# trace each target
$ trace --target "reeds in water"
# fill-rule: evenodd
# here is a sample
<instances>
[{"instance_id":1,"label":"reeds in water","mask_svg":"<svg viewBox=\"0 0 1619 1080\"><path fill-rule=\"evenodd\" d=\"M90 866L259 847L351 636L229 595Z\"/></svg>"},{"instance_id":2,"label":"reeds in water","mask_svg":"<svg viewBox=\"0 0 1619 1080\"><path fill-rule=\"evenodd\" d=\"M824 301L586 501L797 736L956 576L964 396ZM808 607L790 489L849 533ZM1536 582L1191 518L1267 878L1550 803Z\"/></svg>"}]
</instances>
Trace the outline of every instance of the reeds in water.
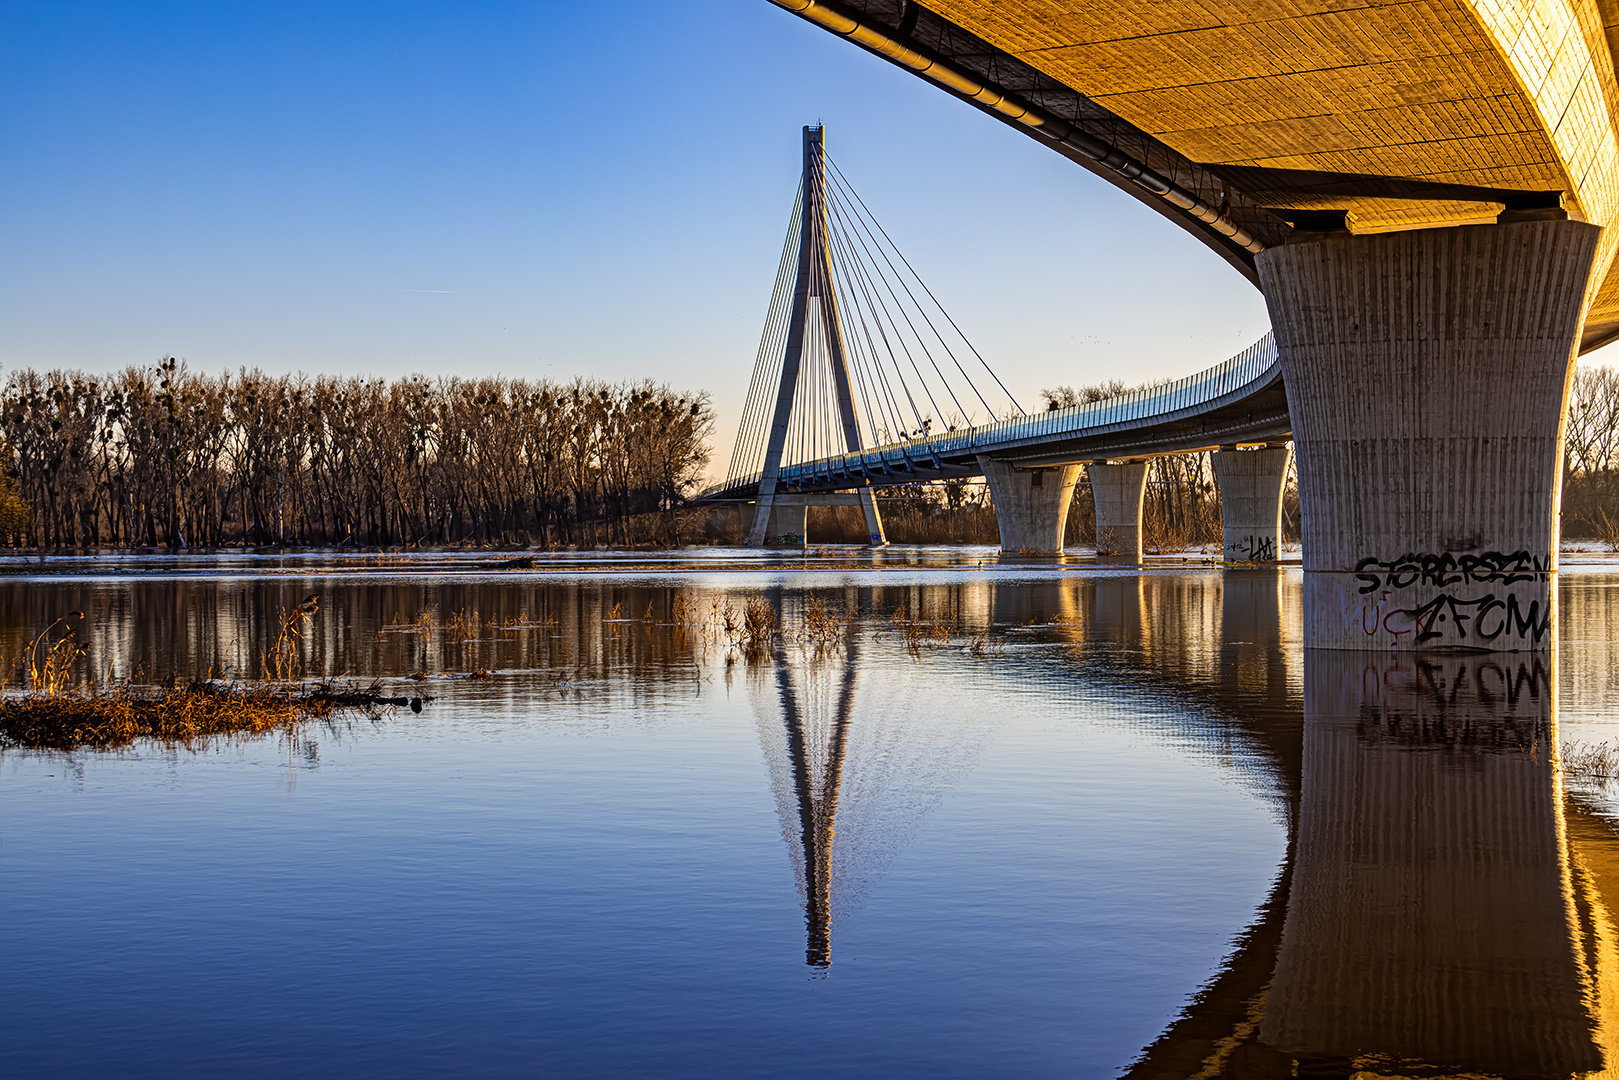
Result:
<instances>
[{"instance_id":1,"label":"reeds in water","mask_svg":"<svg viewBox=\"0 0 1619 1080\"><path fill-rule=\"evenodd\" d=\"M1564 743L1561 748L1561 762L1564 775L1572 779L1591 781L1602 781L1619 778L1619 744L1611 743L1584 744L1574 743Z\"/></svg>"},{"instance_id":2,"label":"reeds in water","mask_svg":"<svg viewBox=\"0 0 1619 1080\"><path fill-rule=\"evenodd\" d=\"M946 646L952 643L953 637L952 628L944 622L923 619L906 614L902 609L896 608L891 616L891 623L894 629L903 636L908 649L913 652L918 652L922 646Z\"/></svg>"},{"instance_id":3,"label":"reeds in water","mask_svg":"<svg viewBox=\"0 0 1619 1080\"><path fill-rule=\"evenodd\" d=\"M704 643L740 649L746 652L754 652L772 644L779 638L779 612L763 597L748 597L740 614L732 604L715 599L711 602L710 618L703 628Z\"/></svg>"},{"instance_id":4,"label":"reeds in water","mask_svg":"<svg viewBox=\"0 0 1619 1080\"><path fill-rule=\"evenodd\" d=\"M420 713L424 697L396 698L385 696L376 685L367 689L341 688L329 683L311 687L299 683L298 645L305 625L318 612L318 595L311 595L284 618L277 640L263 658L265 678L255 681L200 680L147 687L126 681L108 689L71 686L73 661L85 655L89 646L77 637L85 622L82 611L54 621L24 649L28 688L0 696L0 747L65 751L81 749L116 749L144 738L185 745L212 738L290 730L306 720L327 716L339 709L406 705Z\"/></svg>"},{"instance_id":5,"label":"reeds in water","mask_svg":"<svg viewBox=\"0 0 1619 1080\"><path fill-rule=\"evenodd\" d=\"M839 643L846 639L853 629L853 612L830 605L818 597L811 596L805 604L802 616L801 640L808 644L826 646Z\"/></svg>"},{"instance_id":6,"label":"reeds in water","mask_svg":"<svg viewBox=\"0 0 1619 1080\"><path fill-rule=\"evenodd\" d=\"M188 744L211 737L245 734L252 735L290 729L305 720L330 714L334 707L331 701L316 692L290 694L266 683L217 684L199 681L182 686L146 688L125 684L108 691L66 691L53 695L27 693L0 699L0 744L30 749L73 750L82 748L109 749L125 746L141 738Z\"/></svg>"}]
</instances>

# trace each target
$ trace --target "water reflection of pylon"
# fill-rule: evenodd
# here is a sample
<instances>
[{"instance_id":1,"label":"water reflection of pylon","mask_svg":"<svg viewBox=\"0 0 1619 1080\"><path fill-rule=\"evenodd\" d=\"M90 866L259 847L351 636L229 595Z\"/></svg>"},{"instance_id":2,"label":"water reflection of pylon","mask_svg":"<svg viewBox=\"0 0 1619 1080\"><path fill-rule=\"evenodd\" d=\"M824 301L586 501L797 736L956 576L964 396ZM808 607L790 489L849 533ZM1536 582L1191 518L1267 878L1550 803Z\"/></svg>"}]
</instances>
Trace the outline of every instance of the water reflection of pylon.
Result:
<instances>
[{"instance_id":1,"label":"water reflection of pylon","mask_svg":"<svg viewBox=\"0 0 1619 1080\"><path fill-rule=\"evenodd\" d=\"M991 717L964 717L917 700L914 686L896 679L892 697L884 696L885 681L860 686L861 644L853 635L835 651L816 649L800 660L779 646L771 670L750 669L750 691L758 730L769 768L779 816L806 915L806 963L821 970L830 966L833 922L861 904L868 884L877 878L979 751L991 730Z\"/></svg>"},{"instance_id":2,"label":"water reflection of pylon","mask_svg":"<svg viewBox=\"0 0 1619 1080\"><path fill-rule=\"evenodd\" d=\"M838 676L835 702L829 702L822 676L831 674L827 662L811 668L807 681L809 710L800 709L792 668L779 658L774 671L787 739L787 752L797 810L799 855L807 928L806 964L823 968L831 963L832 863L839 795L848 748L856 671L855 643L850 642Z\"/></svg>"}]
</instances>

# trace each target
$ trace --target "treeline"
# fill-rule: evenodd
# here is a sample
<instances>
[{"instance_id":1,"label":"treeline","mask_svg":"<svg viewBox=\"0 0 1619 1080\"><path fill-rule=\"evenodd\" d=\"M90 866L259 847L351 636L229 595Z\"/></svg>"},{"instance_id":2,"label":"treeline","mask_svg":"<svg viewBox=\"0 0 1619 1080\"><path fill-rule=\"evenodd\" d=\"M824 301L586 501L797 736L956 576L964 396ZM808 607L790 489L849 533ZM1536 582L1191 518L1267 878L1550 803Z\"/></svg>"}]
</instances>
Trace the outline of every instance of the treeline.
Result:
<instances>
[{"instance_id":1,"label":"treeline","mask_svg":"<svg viewBox=\"0 0 1619 1080\"><path fill-rule=\"evenodd\" d=\"M1562 531L1565 536L1577 539L1600 539L1619 549L1619 373L1609 366L1577 368L1572 382L1565 434L1565 461L1562 506Z\"/></svg>"},{"instance_id":2,"label":"treeline","mask_svg":"<svg viewBox=\"0 0 1619 1080\"><path fill-rule=\"evenodd\" d=\"M221 547L233 545L613 544L676 541L677 509L696 486L708 459L713 417L708 397L650 383L405 377L393 380L242 372L219 375L196 374L174 359L105 376L72 371L12 371L0 392L0 424L14 481L12 542L44 547ZM7 528L7 494L0 491L0 532Z\"/></svg>"}]
</instances>

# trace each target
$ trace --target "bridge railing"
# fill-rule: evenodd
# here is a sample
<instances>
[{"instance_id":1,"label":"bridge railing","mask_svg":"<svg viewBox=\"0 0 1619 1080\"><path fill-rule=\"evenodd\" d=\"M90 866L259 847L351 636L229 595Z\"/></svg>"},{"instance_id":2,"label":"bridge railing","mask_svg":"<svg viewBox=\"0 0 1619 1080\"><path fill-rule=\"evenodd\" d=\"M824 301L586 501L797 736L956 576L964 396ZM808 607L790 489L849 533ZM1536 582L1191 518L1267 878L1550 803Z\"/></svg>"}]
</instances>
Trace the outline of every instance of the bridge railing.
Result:
<instances>
[{"instance_id":1,"label":"bridge railing","mask_svg":"<svg viewBox=\"0 0 1619 1080\"><path fill-rule=\"evenodd\" d=\"M1211 402L1250 385L1270 374L1278 361L1273 335L1268 333L1247 350L1218 365L1173 382L1082 405L1000 420L976 427L896 441L856 453L828 457L781 467L779 475L782 481L832 474L859 472L872 465L896 464L942 455L959 456L963 451L988 450L998 445L1034 439L1078 435L1090 429L1109 427L1178 412ZM758 472L705 490L698 498L717 495L728 489L750 486L762 479Z\"/></svg>"}]
</instances>

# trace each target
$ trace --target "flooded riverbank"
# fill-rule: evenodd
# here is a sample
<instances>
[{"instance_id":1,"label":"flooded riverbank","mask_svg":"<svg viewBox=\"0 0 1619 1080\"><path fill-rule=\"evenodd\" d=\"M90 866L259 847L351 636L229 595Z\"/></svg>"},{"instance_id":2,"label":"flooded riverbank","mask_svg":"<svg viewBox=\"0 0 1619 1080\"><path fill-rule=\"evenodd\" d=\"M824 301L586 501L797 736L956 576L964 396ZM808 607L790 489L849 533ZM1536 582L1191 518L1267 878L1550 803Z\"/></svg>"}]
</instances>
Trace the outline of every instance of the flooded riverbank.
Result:
<instances>
[{"instance_id":1,"label":"flooded riverbank","mask_svg":"<svg viewBox=\"0 0 1619 1080\"><path fill-rule=\"evenodd\" d=\"M283 614L310 594L322 597L298 654L301 673L434 697L426 708L359 711L284 736L64 755L8 750L0 757L0 1002L12 1018L0 1065L15 1075L374 1074L1109 1076L1252 1075L1303 1064L1572 1076L1610 1061L1618 855L1604 781L1562 777L1555 748L1616 738L1608 643L1619 630L1619 566L1592 555L1563 570L1556 655L1411 661L1309 654L1299 646L1299 570L1224 571L1191 558L1110 567L1091 560L999 560L990 548L584 554L502 565L489 556L205 557L21 560L0 577L0 660L65 611L84 610L95 678L259 677ZM779 634L747 643L725 630L752 599L776 612Z\"/></svg>"}]
</instances>

